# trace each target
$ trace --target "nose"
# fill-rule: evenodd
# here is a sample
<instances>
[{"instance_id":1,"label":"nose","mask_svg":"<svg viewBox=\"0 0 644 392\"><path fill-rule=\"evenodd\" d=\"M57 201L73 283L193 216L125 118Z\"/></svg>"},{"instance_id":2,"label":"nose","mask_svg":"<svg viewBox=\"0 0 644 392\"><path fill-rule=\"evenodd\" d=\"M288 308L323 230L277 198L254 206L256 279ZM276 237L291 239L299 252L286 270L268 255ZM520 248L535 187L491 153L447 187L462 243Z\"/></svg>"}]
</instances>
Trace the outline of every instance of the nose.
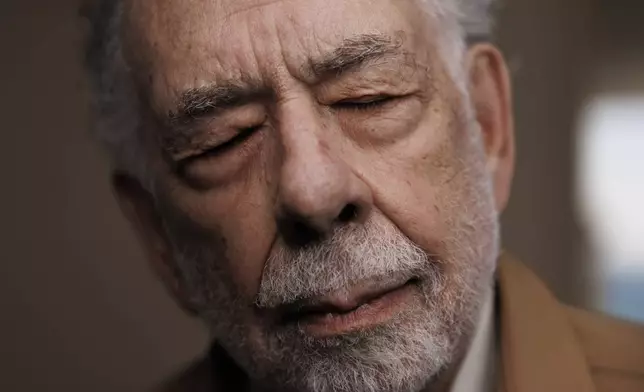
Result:
<instances>
[{"instance_id":1,"label":"nose","mask_svg":"<svg viewBox=\"0 0 644 392\"><path fill-rule=\"evenodd\" d=\"M298 114L285 117L280 123L284 154L282 164L278 196L278 225L280 233L289 246L302 247L326 237L340 226L351 224L363 224L368 217L372 208L373 199L370 188L366 183L346 161L339 150L332 147L341 144L342 132L332 132L321 125L322 120L315 110L300 109L291 111Z\"/></svg>"}]
</instances>

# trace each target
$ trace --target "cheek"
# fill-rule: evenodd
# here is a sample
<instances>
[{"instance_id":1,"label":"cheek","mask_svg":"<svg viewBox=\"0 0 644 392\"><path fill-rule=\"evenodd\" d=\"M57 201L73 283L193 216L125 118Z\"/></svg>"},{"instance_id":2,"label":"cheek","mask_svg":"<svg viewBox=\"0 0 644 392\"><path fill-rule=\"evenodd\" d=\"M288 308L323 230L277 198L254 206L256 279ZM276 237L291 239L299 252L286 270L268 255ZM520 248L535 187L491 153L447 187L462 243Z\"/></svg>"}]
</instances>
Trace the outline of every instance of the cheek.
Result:
<instances>
[{"instance_id":1,"label":"cheek","mask_svg":"<svg viewBox=\"0 0 644 392\"><path fill-rule=\"evenodd\" d=\"M371 162L377 162L370 176L370 182L374 191L377 208L395 224L413 241L429 253L444 251L446 241L455 235L456 224L468 209L467 193L468 179L462 157L464 153L454 140L462 133L449 106L437 104L429 108L428 113L415 132L405 142L382 151L378 159L371 158Z\"/></svg>"},{"instance_id":2,"label":"cheek","mask_svg":"<svg viewBox=\"0 0 644 392\"><path fill-rule=\"evenodd\" d=\"M274 222L273 216L265 213L267 209L257 205L248 205L243 211L236 209L230 211L229 218L224 220L220 226L228 244L226 257L227 267L235 284L246 299L253 301L258 291L264 266L275 239L276 228Z\"/></svg>"},{"instance_id":3,"label":"cheek","mask_svg":"<svg viewBox=\"0 0 644 392\"><path fill-rule=\"evenodd\" d=\"M381 179L382 186L375 197L378 209L397 225L401 231L422 248L429 252L438 252L445 238L449 236L451 231L450 225L454 212L454 204L452 200L458 199L458 190L451 185L448 174L434 171L432 166L428 165L424 171L409 170L398 172Z\"/></svg>"},{"instance_id":4,"label":"cheek","mask_svg":"<svg viewBox=\"0 0 644 392\"><path fill-rule=\"evenodd\" d=\"M276 228L274 216L270 181L259 171L249 169L247 174L221 188L204 190L194 190L174 179L172 186L171 201L173 208L178 210L184 220L191 228L193 232L199 233L201 245L214 251L215 259L209 262L218 263L216 270L224 270L226 278L232 279L231 284L245 300L252 301L257 293L265 261L275 239Z\"/></svg>"}]
</instances>

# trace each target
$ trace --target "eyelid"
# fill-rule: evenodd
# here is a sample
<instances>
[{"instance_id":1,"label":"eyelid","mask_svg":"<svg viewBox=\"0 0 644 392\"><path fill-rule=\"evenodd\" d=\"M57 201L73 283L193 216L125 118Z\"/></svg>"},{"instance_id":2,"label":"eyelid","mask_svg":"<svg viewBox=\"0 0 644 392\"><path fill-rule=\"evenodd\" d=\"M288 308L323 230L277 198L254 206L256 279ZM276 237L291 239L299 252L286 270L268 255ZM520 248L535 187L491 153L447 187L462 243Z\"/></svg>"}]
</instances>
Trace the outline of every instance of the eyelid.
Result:
<instances>
[{"instance_id":1,"label":"eyelid","mask_svg":"<svg viewBox=\"0 0 644 392\"><path fill-rule=\"evenodd\" d=\"M367 103L381 100L386 99L391 97L390 95L384 94L371 94L362 96L358 97L352 98L347 98L340 101L338 102L341 103L347 102L358 103Z\"/></svg>"},{"instance_id":2,"label":"eyelid","mask_svg":"<svg viewBox=\"0 0 644 392\"><path fill-rule=\"evenodd\" d=\"M177 161L178 166L184 168L194 162L211 157L214 158L226 154L236 148L242 148L245 143L257 133L264 129L265 123L263 122L259 124L238 129L236 133L231 137L213 144L211 145L205 145L197 151Z\"/></svg>"},{"instance_id":3,"label":"eyelid","mask_svg":"<svg viewBox=\"0 0 644 392\"><path fill-rule=\"evenodd\" d=\"M375 94L354 98L349 98L341 100L331 105L333 107L337 109L358 110L366 110L372 108L379 107L398 99L403 97L394 95L382 94Z\"/></svg>"}]
</instances>

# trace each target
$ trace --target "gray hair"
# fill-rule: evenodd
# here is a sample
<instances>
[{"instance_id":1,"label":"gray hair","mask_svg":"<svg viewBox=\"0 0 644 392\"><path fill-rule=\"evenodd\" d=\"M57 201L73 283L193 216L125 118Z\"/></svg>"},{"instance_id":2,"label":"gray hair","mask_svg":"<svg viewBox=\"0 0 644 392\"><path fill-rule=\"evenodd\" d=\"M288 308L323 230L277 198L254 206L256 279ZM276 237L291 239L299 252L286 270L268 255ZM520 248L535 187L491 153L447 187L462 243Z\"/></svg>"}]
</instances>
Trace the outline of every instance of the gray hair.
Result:
<instances>
[{"instance_id":1,"label":"gray hair","mask_svg":"<svg viewBox=\"0 0 644 392\"><path fill-rule=\"evenodd\" d=\"M85 55L92 93L91 106L94 114L93 133L98 142L104 147L114 169L134 176L143 182L150 189L153 180L143 132L140 117L140 104L129 68L123 56L120 37L120 26L123 7L123 0L97 0L90 6L85 7L83 13L90 23L90 32L87 42ZM421 0L430 17L440 21L444 31L441 44L441 49L449 70L462 89L464 82L459 65L461 61L466 45L475 42L489 40L492 34L492 23L491 10L494 0Z\"/></svg>"}]
</instances>

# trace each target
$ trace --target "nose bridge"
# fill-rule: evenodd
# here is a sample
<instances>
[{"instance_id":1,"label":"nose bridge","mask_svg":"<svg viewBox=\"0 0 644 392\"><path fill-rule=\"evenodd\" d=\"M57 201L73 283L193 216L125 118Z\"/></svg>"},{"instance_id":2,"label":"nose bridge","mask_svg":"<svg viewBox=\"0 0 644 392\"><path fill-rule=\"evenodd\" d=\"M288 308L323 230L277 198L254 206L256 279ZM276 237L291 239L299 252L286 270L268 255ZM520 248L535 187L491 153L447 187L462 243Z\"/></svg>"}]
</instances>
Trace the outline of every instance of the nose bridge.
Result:
<instances>
[{"instance_id":1,"label":"nose bridge","mask_svg":"<svg viewBox=\"0 0 644 392\"><path fill-rule=\"evenodd\" d=\"M371 202L369 190L348 164L342 152L342 133L333 129L313 102L309 102L305 99L293 99L280 105L279 131L283 147L283 157L281 171L279 195L279 205L282 218L298 221L298 227L309 226L320 234L329 230L340 221L353 220L363 216Z\"/></svg>"},{"instance_id":2,"label":"nose bridge","mask_svg":"<svg viewBox=\"0 0 644 392\"><path fill-rule=\"evenodd\" d=\"M341 161L337 151L333 151L331 130L326 129L323 118L312 105L307 103L305 99L294 99L283 105L280 111L282 115L280 121L280 132L284 153L282 165L281 182L281 193L287 198L287 202L297 204L303 212L309 212L328 203L327 199L346 186L346 167L342 170L345 163Z\"/></svg>"}]
</instances>

